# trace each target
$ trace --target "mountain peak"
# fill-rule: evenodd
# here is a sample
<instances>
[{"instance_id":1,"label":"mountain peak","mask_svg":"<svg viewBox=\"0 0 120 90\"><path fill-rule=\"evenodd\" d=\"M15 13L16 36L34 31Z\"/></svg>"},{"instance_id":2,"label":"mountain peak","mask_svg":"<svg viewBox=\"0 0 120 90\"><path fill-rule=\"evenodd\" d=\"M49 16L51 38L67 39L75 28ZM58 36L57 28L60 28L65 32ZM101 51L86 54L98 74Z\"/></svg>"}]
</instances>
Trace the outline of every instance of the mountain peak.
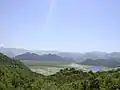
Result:
<instances>
[{"instance_id":1,"label":"mountain peak","mask_svg":"<svg viewBox=\"0 0 120 90\"><path fill-rule=\"evenodd\" d=\"M27 53L22 54L15 57L15 59L24 60L35 60L44 61L42 60L47 61L52 61L50 60L55 61L65 61L65 59L61 57L54 54L49 54L39 55L35 53L31 53L27 52Z\"/></svg>"}]
</instances>

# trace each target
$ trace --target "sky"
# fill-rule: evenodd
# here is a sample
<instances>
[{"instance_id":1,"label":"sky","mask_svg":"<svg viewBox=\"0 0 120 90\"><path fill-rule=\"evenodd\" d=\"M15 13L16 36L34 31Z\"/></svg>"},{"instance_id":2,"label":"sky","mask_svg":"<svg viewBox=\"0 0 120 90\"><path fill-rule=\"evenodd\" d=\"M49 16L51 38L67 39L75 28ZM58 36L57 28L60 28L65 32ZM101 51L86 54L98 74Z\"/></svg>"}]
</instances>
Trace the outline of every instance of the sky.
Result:
<instances>
[{"instance_id":1,"label":"sky","mask_svg":"<svg viewBox=\"0 0 120 90\"><path fill-rule=\"evenodd\" d=\"M22 48L32 50L54 50L58 51L77 52L99 51L111 52L116 51L120 52L120 0L1 0L0 3L0 45L6 47L18 48Z\"/></svg>"}]
</instances>

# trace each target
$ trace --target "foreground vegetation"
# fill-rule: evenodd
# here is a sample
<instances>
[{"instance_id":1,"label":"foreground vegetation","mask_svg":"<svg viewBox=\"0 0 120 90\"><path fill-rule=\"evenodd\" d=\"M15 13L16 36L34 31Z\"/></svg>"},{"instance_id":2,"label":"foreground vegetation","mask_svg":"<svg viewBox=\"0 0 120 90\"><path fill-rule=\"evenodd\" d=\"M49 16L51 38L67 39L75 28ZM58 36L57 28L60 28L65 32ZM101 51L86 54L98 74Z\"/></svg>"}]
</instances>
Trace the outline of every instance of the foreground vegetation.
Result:
<instances>
[{"instance_id":1,"label":"foreground vegetation","mask_svg":"<svg viewBox=\"0 0 120 90\"><path fill-rule=\"evenodd\" d=\"M86 72L81 71L83 70L76 70L73 68L69 69L67 68L63 70L59 70L61 71L56 73L56 74L48 76L44 76L36 73L31 72L23 63L17 60L14 60L6 56L1 53L0 54L0 90L120 90L120 71L119 69L110 71L99 72L93 73L92 71Z\"/></svg>"}]
</instances>

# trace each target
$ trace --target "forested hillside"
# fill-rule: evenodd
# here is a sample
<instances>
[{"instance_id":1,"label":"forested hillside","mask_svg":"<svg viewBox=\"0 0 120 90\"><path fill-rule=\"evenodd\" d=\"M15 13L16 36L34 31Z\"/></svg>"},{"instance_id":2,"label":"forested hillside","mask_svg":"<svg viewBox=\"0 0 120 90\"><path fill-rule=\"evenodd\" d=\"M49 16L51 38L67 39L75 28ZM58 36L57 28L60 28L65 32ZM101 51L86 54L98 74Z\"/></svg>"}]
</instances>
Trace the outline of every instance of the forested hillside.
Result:
<instances>
[{"instance_id":1,"label":"forested hillside","mask_svg":"<svg viewBox=\"0 0 120 90\"><path fill-rule=\"evenodd\" d=\"M29 83L33 81L31 80L35 80L33 78L39 75L37 75L37 74L30 71L28 67L26 67L23 63L18 60L14 60L6 56L1 53L0 54L0 90L19 90L19 89L21 90L23 87L23 90L25 90L25 88L29 87Z\"/></svg>"},{"instance_id":2,"label":"forested hillside","mask_svg":"<svg viewBox=\"0 0 120 90\"><path fill-rule=\"evenodd\" d=\"M6 56L1 53L0 54L0 90L120 90L120 71L119 69L105 72L99 72L93 73L92 71L86 72L81 71L83 70L75 70L74 68L61 70L55 74L54 75L46 76L41 75L34 73L27 68L24 64L17 60L14 60Z\"/></svg>"}]
</instances>

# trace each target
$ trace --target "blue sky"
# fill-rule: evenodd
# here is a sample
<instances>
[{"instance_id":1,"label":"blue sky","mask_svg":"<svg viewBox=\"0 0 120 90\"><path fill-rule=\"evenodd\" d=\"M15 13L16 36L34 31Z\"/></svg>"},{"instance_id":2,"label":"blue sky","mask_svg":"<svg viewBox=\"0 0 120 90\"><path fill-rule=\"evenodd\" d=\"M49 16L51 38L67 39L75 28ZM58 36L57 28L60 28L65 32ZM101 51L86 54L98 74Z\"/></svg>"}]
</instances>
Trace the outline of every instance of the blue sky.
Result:
<instances>
[{"instance_id":1,"label":"blue sky","mask_svg":"<svg viewBox=\"0 0 120 90\"><path fill-rule=\"evenodd\" d=\"M120 51L120 0L1 0L0 3L0 44L5 47L12 47L29 49L34 50L50 50L65 51L76 52L97 51L104 51L109 52L116 51Z\"/></svg>"}]
</instances>

